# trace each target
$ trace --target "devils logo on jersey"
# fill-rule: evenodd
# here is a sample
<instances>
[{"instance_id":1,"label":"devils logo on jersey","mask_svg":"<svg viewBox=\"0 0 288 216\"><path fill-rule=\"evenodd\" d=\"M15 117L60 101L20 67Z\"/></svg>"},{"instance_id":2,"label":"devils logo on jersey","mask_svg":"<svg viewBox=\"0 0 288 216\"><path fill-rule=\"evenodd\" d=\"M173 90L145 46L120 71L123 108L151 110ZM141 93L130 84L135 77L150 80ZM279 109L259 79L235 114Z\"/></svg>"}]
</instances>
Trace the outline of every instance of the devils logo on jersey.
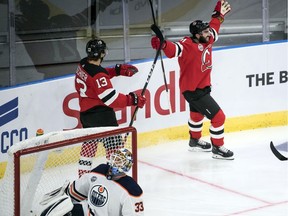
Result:
<instances>
[{"instance_id":1,"label":"devils logo on jersey","mask_svg":"<svg viewBox=\"0 0 288 216\"><path fill-rule=\"evenodd\" d=\"M212 45L210 43L204 50L202 53L201 59L202 61L201 67L201 71L204 72L207 70L212 68L212 61L211 57L212 58L211 54L209 50L209 47L210 49Z\"/></svg>"},{"instance_id":2,"label":"devils logo on jersey","mask_svg":"<svg viewBox=\"0 0 288 216\"><path fill-rule=\"evenodd\" d=\"M104 186L100 185L96 185L91 189L90 194L90 202L95 206L101 207L105 205L107 203L108 197L108 192L106 188Z\"/></svg>"}]
</instances>

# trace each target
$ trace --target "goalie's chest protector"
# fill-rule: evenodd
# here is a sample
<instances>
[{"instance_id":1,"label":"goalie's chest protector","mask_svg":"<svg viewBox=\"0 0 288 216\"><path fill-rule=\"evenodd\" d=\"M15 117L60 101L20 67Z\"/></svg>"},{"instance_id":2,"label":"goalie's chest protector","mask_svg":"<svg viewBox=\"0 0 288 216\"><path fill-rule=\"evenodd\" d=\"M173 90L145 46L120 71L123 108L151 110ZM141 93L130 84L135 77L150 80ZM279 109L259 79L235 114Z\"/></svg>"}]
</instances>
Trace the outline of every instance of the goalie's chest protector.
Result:
<instances>
[{"instance_id":1,"label":"goalie's chest protector","mask_svg":"<svg viewBox=\"0 0 288 216\"><path fill-rule=\"evenodd\" d=\"M107 180L106 176L102 172L98 169L96 173L94 169L90 174L90 183L89 187L87 200L89 205L89 210L96 215L101 215L105 216L112 215L122 215L122 212L130 213L128 215L135 215L135 203L142 201L141 194L142 196L142 190L138 184L129 176L126 176L116 181L112 180Z\"/></svg>"}]
</instances>

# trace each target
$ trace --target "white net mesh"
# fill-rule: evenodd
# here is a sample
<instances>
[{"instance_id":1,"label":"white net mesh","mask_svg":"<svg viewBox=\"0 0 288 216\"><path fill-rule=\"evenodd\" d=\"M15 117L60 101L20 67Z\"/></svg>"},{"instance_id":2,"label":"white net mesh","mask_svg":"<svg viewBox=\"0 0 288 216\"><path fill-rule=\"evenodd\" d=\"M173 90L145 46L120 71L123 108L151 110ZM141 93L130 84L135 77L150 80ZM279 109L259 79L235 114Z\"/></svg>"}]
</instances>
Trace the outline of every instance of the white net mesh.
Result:
<instances>
[{"instance_id":1,"label":"white net mesh","mask_svg":"<svg viewBox=\"0 0 288 216\"><path fill-rule=\"evenodd\" d=\"M137 146L132 144L132 137L127 135L128 128L104 127L106 128L97 128L79 129L67 131L52 132L20 142L14 145L9 149L7 165L5 174L3 178L0 182L0 202L1 216L12 216L16 214L14 210L15 205L14 198L15 184L14 167L15 169L14 153L26 149L36 149L36 152L23 155L20 158L20 215L25 216L38 215L40 206L39 201L43 195L62 185L67 179L71 181L101 163L106 163L111 153L120 148L124 147L131 150ZM55 146L54 148L43 151L39 151L40 147ZM105 135L95 138L94 134L100 133Z\"/></svg>"}]
</instances>

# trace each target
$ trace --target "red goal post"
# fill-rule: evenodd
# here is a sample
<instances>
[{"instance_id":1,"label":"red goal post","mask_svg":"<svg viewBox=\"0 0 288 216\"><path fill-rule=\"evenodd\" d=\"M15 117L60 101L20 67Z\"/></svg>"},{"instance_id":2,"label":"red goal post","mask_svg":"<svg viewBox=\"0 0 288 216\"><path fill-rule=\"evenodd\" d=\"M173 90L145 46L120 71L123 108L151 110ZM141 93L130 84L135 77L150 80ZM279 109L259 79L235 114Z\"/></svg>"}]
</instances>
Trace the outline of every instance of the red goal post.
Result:
<instances>
[{"instance_id":1,"label":"red goal post","mask_svg":"<svg viewBox=\"0 0 288 216\"><path fill-rule=\"evenodd\" d=\"M133 127L102 127L100 128L90 128L65 131L52 132L20 142L14 145L9 149L6 169L4 177L0 181L0 210L2 216L33 216L38 214L41 209L39 202L43 195L63 185L66 180L72 181L78 177L78 162L80 157L81 147L85 143L86 145L97 146L96 155L93 157L92 168L101 163L106 163L109 155L115 150L122 147L128 148L132 151L134 163L132 167L131 175L137 182L137 130Z\"/></svg>"}]
</instances>

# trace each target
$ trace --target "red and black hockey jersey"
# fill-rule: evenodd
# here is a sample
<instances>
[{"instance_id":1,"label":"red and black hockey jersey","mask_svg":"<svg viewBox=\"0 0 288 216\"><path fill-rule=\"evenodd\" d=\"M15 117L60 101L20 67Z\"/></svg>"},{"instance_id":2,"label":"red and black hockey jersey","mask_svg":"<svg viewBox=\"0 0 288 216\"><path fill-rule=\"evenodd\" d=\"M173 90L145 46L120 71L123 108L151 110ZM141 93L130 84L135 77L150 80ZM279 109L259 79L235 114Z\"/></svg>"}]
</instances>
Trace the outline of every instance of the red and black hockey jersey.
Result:
<instances>
[{"instance_id":1,"label":"red and black hockey jersey","mask_svg":"<svg viewBox=\"0 0 288 216\"><path fill-rule=\"evenodd\" d=\"M126 95L118 92L113 86L110 79L116 75L115 68L103 68L103 67L88 63L87 58L83 58L80 62L77 68L75 78L75 88L79 95L80 112L86 111L96 106L107 106L113 108L122 108L127 106L127 99Z\"/></svg>"},{"instance_id":2,"label":"red and black hockey jersey","mask_svg":"<svg viewBox=\"0 0 288 216\"><path fill-rule=\"evenodd\" d=\"M178 61L180 68L180 77L179 81L180 91L183 92L188 90L190 91L194 91L198 88L202 89L206 87L211 85L211 81L212 59L212 45L218 38L218 34L220 26L220 21L216 18L212 18L210 22L210 27L211 35L209 43L194 43L191 37L185 37L178 42L173 42L167 41L167 45L164 49L165 55L169 58L178 57Z\"/></svg>"}]
</instances>

